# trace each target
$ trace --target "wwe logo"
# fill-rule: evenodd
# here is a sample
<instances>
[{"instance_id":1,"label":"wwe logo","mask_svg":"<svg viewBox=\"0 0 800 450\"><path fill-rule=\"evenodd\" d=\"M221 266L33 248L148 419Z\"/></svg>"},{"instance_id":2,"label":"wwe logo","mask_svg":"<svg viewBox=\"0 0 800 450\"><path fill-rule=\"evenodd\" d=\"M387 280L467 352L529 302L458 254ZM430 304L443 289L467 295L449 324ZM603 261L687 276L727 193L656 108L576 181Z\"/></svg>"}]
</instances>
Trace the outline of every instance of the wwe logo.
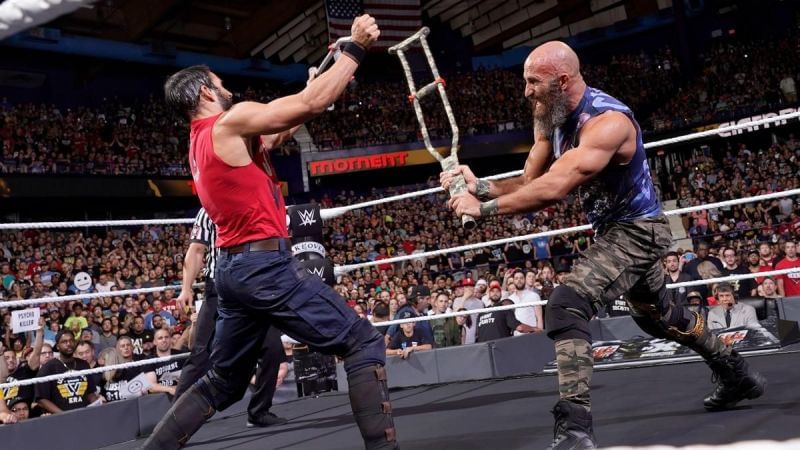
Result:
<instances>
[{"instance_id":1,"label":"wwe logo","mask_svg":"<svg viewBox=\"0 0 800 450\"><path fill-rule=\"evenodd\" d=\"M308 272L313 275L317 275L320 278L324 280L324 267L310 267L312 268L307 268Z\"/></svg>"},{"instance_id":2,"label":"wwe logo","mask_svg":"<svg viewBox=\"0 0 800 450\"><path fill-rule=\"evenodd\" d=\"M315 210L311 209L311 210L302 211L298 211L298 216L299 214L301 222L300 225L303 226L309 226L317 222L314 218L314 214Z\"/></svg>"}]
</instances>

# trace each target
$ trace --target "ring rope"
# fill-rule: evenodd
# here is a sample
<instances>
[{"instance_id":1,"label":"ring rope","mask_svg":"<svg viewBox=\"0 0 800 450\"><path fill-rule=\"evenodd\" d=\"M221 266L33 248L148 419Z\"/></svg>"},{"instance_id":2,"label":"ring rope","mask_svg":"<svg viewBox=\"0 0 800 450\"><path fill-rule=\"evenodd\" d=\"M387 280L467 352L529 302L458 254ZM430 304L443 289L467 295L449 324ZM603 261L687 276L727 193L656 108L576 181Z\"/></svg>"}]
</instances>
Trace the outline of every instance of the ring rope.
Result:
<instances>
[{"instance_id":1,"label":"ring rope","mask_svg":"<svg viewBox=\"0 0 800 450\"><path fill-rule=\"evenodd\" d=\"M145 220L115 220L93 221L45 222L10 223L0 224L0 230L35 228L68 228L114 226L158 225L169 224L186 224L193 223L193 219L147 219ZM644 149L689 141L725 132L738 130L800 117L800 111L761 119L702 131L656 141L644 143ZM349 211L444 191L441 187L427 189L339 207L321 209L321 219L326 220L340 216ZM484 179L493 180L522 175L522 169L486 177Z\"/></svg>"},{"instance_id":2,"label":"ring rope","mask_svg":"<svg viewBox=\"0 0 800 450\"><path fill-rule=\"evenodd\" d=\"M542 232L511 237L471 244L467 244L450 248L399 256L373 261L367 261L362 263L347 265L340 265L335 267L335 274L339 275L362 268L436 256L444 254L504 244L524 240L530 240L541 237L545 237L591 230L591 225L577 226ZM666 216L683 214L697 211L779 198L796 195L800 195L800 189L793 189L778 192L729 200L725 201L670 210L664 212Z\"/></svg>"},{"instance_id":3,"label":"ring rope","mask_svg":"<svg viewBox=\"0 0 800 450\"><path fill-rule=\"evenodd\" d=\"M177 285L164 286L145 288L121 290L69 295L57 297L43 297L30 299L7 301L0 302L0 307L7 308L11 307L26 306L45 303L60 303L79 300L109 297L136 295L141 294L160 292L168 290L180 291L183 286ZM197 288L204 287L205 283L200 282L192 285L193 288Z\"/></svg>"},{"instance_id":4,"label":"ring rope","mask_svg":"<svg viewBox=\"0 0 800 450\"><path fill-rule=\"evenodd\" d=\"M507 305L432 315L427 315L411 318L371 323L375 326L388 326L416 322L428 321L468 315L546 305L547 300L527 303ZM779 270L737 275L678 283L667 284L666 288L671 289L690 286L704 285L726 281L731 281L800 272L800 268L793 268ZM169 356L125 363L72 372L70 376L79 376L105 372L106 371L148 365L188 357L189 352ZM0 389L18 386L22 386L51 381L64 378L64 374L55 374L48 376L16 381L0 384ZM109 293L101 293L105 296L109 296Z\"/></svg>"},{"instance_id":5,"label":"ring rope","mask_svg":"<svg viewBox=\"0 0 800 450\"><path fill-rule=\"evenodd\" d=\"M53 381L70 377L75 377L95 374L113 370L150 365L189 357L190 352L186 352L164 357L153 358L106 366L100 366L93 368L56 374L40 377L14 381L0 384L0 389L5 389L17 386L24 386Z\"/></svg>"}]
</instances>

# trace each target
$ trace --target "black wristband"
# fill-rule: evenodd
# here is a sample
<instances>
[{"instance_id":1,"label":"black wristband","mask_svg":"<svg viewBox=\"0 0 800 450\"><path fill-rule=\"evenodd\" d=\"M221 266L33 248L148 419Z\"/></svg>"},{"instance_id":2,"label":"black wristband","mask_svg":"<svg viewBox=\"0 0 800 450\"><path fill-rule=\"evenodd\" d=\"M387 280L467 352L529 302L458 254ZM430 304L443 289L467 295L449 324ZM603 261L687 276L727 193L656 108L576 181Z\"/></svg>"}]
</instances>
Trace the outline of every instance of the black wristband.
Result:
<instances>
[{"instance_id":1,"label":"black wristband","mask_svg":"<svg viewBox=\"0 0 800 450\"><path fill-rule=\"evenodd\" d=\"M351 41L345 44L342 49L342 53L348 55L352 59L359 64L361 63L366 55L366 49L360 45L355 43Z\"/></svg>"}]
</instances>

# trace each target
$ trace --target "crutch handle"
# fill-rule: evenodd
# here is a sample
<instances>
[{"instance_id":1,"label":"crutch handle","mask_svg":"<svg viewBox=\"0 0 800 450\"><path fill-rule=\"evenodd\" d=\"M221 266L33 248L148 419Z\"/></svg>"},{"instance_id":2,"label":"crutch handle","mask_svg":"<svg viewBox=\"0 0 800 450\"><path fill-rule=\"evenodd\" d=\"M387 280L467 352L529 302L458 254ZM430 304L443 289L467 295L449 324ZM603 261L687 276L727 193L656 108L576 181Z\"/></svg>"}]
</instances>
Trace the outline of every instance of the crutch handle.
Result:
<instances>
[{"instance_id":1,"label":"crutch handle","mask_svg":"<svg viewBox=\"0 0 800 450\"><path fill-rule=\"evenodd\" d=\"M457 194L467 191L468 189L463 175L459 174L453 178L448 190L451 197ZM449 171L454 170L458 165L458 159L452 156L441 161L441 164L444 171ZM466 214L461 216L462 225L465 230L471 230L475 228L477 224L475 218Z\"/></svg>"},{"instance_id":2,"label":"crutch handle","mask_svg":"<svg viewBox=\"0 0 800 450\"><path fill-rule=\"evenodd\" d=\"M329 51L316 69L318 75L325 71L328 67L334 60L335 53L346 43L352 41L352 36L346 36L338 39L333 43L329 45L328 49Z\"/></svg>"}]
</instances>

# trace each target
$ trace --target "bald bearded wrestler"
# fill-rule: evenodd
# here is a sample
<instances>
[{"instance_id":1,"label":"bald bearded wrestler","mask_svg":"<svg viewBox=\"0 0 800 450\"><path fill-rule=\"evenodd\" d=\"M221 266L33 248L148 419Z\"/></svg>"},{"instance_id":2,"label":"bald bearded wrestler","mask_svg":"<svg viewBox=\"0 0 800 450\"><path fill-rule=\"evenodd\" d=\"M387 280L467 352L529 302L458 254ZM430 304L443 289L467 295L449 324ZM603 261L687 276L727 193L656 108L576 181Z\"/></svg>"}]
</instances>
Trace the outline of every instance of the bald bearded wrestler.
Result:
<instances>
[{"instance_id":1,"label":"bald bearded wrestler","mask_svg":"<svg viewBox=\"0 0 800 450\"><path fill-rule=\"evenodd\" d=\"M521 176L500 181L479 180L466 165L441 175L441 183L447 190L454 174L463 173L469 190L453 197L449 204L458 215L467 214L476 217L537 211L560 201L578 187L584 213L596 232L597 243L585 252L565 281L552 292L546 309L546 332L555 341L560 397L553 411L555 418L553 449L595 449L589 388L593 367L589 321L602 306L625 293L630 293L631 313L638 325L649 334L686 345L702 356L716 376L716 389L703 400L707 410L727 409L744 399L758 398L763 392L765 381L758 373L749 371L747 363L738 353L709 333L703 317L669 301L661 261L672 242L670 228L653 186L642 140L642 132L630 108L603 91L587 86L581 75L578 57L570 47L560 42L548 42L533 50L524 63L525 94L533 108L535 141Z\"/></svg>"}]
</instances>

